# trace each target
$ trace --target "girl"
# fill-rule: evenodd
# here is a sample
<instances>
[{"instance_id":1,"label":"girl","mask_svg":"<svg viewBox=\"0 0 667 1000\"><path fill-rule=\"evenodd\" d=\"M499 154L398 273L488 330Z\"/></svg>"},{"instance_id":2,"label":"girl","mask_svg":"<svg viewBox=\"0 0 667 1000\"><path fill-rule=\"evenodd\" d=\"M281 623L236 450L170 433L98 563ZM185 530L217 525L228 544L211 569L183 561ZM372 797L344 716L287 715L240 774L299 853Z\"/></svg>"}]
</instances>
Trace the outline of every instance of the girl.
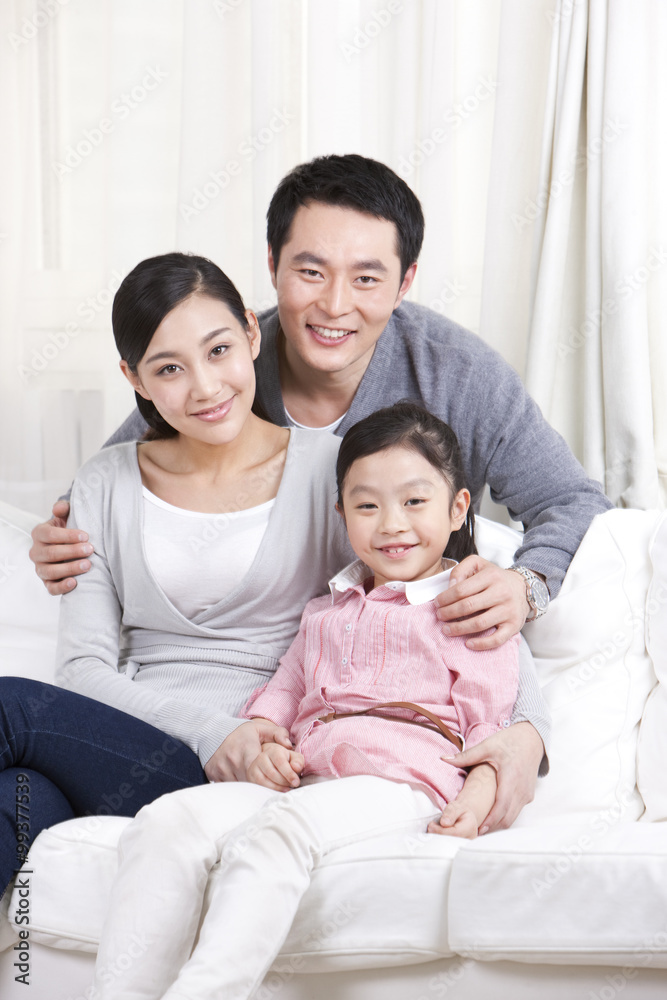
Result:
<instances>
[{"instance_id":1,"label":"girl","mask_svg":"<svg viewBox=\"0 0 667 1000\"><path fill-rule=\"evenodd\" d=\"M290 728L296 749L268 740L247 769L247 778L264 786L224 785L165 796L140 814L121 839L122 862L98 958L96 983L101 997L238 1000L251 996L280 950L318 859L336 847L389 830L428 831L474 838L495 797L495 772L486 764L474 769L466 780L454 761L465 740L471 746L508 723L518 686L518 636L498 649L476 652L443 633L432 599L442 588L455 560L474 551L474 525L457 442L449 427L419 407L403 403L375 413L350 429L343 440L337 462L338 507L358 561L331 579L331 596L314 599L305 609L299 633L269 684L250 703L247 716ZM152 942L126 973L108 974L137 935ZM191 958L207 877L217 863L210 885L210 904ZM271 793L295 787L288 796Z\"/></svg>"}]
</instances>

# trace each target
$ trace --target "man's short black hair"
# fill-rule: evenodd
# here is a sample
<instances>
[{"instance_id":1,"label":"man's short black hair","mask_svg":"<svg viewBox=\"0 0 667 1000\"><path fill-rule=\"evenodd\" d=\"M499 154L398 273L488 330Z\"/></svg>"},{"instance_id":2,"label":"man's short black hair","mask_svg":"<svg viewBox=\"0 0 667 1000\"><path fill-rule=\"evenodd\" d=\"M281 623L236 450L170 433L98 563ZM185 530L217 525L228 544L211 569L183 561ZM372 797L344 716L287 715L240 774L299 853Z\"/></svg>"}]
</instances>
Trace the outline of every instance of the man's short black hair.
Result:
<instances>
[{"instance_id":1,"label":"man's short black hair","mask_svg":"<svg viewBox=\"0 0 667 1000\"><path fill-rule=\"evenodd\" d=\"M313 201L353 209L394 223L397 234L397 253L401 261L401 277L418 258L424 236L424 218L419 200L403 179L384 163L357 154L321 156L297 166L282 179L273 196L267 214L267 239L272 251L276 270L282 248L289 238L293 218L298 208Z\"/></svg>"}]
</instances>

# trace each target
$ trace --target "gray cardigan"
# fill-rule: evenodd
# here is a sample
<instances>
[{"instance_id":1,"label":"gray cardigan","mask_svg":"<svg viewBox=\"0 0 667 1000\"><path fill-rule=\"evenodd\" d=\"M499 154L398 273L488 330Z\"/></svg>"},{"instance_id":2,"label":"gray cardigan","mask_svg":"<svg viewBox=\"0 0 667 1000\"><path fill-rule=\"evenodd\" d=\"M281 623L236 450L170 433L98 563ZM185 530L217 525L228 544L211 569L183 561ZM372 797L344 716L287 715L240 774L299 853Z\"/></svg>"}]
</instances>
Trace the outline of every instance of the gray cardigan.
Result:
<instances>
[{"instance_id":1,"label":"gray cardigan","mask_svg":"<svg viewBox=\"0 0 667 1000\"><path fill-rule=\"evenodd\" d=\"M303 609L310 598L326 593L328 579L354 558L341 519L335 510L335 461L340 441L326 432L296 431L291 432L283 476L264 539L252 565L234 592L190 622L170 603L153 578L145 556L143 541L143 496L135 443L114 446L97 454L81 469L72 489L70 524L86 530L94 547L91 571L79 577L76 589L62 598L56 682L139 718L188 744L205 763L227 735L243 721L236 718L249 696L269 679L297 631Z\"/></svg>"}]
</instances>

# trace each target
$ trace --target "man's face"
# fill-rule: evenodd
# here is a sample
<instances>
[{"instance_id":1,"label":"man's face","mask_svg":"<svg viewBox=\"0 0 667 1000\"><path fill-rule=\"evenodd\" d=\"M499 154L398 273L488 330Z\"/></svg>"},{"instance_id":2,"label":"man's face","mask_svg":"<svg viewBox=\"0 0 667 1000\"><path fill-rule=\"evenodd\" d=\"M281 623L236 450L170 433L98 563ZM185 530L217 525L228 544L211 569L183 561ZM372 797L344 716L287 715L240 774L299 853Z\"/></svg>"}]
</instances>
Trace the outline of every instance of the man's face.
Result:
<instances>
[{"instance_id":1,"label":"man's face","mask_svg":"<svg viewBox=\"0 0 667 1000\"><path fill-rule=\"evenodd\" d=\"M350 369L364 371L370 360L376 343L395 308L399 305L414 280L416 264L412 265L401 280L401 265L396 246L396 229L393 223L352 209L312 202L299 208L294 217L289 238L282 248L277 270L269 247L269 265L277 294L280 323L285 337L287 363L299 363L317 371L335 373Z\"/></svg>"}]
</instances>

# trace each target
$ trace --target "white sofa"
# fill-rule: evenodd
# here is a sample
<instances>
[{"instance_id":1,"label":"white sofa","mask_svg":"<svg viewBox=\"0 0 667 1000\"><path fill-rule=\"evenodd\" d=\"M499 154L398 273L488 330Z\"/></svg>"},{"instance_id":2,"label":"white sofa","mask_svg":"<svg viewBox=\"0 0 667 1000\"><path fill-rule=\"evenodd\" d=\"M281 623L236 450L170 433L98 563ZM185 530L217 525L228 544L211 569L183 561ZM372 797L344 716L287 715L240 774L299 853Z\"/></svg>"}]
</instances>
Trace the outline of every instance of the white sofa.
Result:
<instances>
[{"instance_id":1,"label":"white sofa","mask_svg":"<svg viewBox=\"0 0 667 1000\"><path fill-rule=\"evenodd\" d=\"M434 836L390 836L336 852L317 872L279 961L256 995L259 1000L412 1000L529 1000L662 998L667 996L667 696L667 513L612 510L595 520L572 565L561 594L545 618L526 629L554 718L551 771L513 828L467 843ZM26 908L16 888L0 919L0 996L5 1000L79 1000L87 996L107 896L116 865L116 841L127 819L99 816L70 821L43 832L30 853L29 924L18 926L14 917ZM32 517L0 504L0 659L2 672L51 679L58 603L47 595L27 558ZM517 536L508 529L482 521L480 532L482 554L508 565ZM28 965L30 989L16 979ZM17 931L27 928L29 937L17 940Z\"/></svg>"}]
</instances>

